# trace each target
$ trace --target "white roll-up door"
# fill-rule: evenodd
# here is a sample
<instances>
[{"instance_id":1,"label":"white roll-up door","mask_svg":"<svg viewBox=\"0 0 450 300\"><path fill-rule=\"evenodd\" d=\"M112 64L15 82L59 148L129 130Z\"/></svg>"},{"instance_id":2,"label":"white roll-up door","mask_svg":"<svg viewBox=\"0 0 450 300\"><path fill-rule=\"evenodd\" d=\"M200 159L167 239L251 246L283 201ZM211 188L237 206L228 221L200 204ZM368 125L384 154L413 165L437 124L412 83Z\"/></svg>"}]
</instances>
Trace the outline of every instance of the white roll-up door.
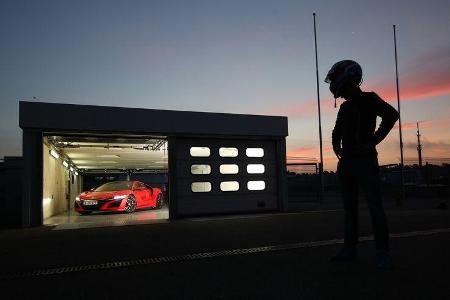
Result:
<instances>
[{"instance_id":1,"label":"white roll-up door","mask_svg":"<svg viewBox=\"0 0 450 300\"><path fill-rule=\"evenodd\" d=\"M176 194L176 208L178 216L198 215L241 212L252 212L278 209L277 164L276 141L270 140L213 139L177 138L176 142L175 157L174 179Z\"/></svg>"}]
</instances>

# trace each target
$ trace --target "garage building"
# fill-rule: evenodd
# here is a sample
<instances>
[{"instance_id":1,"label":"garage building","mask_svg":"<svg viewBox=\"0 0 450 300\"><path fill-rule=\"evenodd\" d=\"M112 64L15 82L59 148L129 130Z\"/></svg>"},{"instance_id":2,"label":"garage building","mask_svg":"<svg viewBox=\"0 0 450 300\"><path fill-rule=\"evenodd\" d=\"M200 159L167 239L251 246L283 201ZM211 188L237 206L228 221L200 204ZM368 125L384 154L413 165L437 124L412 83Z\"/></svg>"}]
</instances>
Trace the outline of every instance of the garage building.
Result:
<instances>
[{"instance_id":1,"label":"garage building","mask_svg":"<svg viewBox=\"0 0 450 300\"><path fill-rule=\"evenodd\" d=\"M72 210L76 196L91 187L93 180L150 180L154 188L163 190L168 211L167 217L171 219L192 216L204 216L222 214L250 213L285 210L287 205L285 139L288 133L287 117L160 110L32 102L21 101L19 112L20 126L23 130L23 166L22 225L26 227L43 225L46 218L66 210Z\"/></svg>"}]
</instances>

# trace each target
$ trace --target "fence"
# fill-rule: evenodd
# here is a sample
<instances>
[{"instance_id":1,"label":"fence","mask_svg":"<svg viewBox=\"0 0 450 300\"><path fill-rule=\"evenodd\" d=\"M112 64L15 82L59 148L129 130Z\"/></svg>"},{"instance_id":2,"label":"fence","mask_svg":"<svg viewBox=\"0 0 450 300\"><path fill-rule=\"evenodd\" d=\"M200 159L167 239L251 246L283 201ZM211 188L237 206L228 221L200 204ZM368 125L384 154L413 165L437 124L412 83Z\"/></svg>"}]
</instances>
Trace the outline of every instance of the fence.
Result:
<instances>
[{"instance_id":1,"label":"fence","mask_svg":"<svg viewBox=\"0 0 450 300\"><path fill-rule=\"evenodd\" d=\"M448 197L450 194L450 164L444 162L440 159L441 164L432 164L427 161L425 165L421 167L417 165L408 165L404 166L405 189L407 197ZM287 165L289 202L319 202L320 185L319 166L318 162L300 162L288 159ZM386 196L397 198L401 196L401 170L399 164L380 165L380 176L382 191ZM324 171L324 189L326 197L335 197L339 195L339 184L336 172ZM434 159L433 162L439 159Z\"/></svg>"}]
</instances>

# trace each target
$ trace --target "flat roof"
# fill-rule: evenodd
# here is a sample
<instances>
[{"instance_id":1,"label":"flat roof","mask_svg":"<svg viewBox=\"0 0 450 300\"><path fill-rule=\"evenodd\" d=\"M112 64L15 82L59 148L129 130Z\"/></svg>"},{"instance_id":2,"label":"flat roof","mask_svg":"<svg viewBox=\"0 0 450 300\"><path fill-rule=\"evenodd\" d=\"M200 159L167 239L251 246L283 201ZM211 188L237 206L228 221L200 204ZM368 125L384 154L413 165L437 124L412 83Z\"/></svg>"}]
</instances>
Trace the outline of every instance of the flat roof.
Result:
<instances>
[{"instance_id":1,"label":"flat roof","mask_svg":"<svg viewBox=\"0 0 450 300\"><path fill-rule=\"evenodd\" d=\"M222 135L245 136L261 136L284 137L288 135L288 117L221 113L181 111L102 106L19 101L19 124L22 129L36 129L51 132L97 132L109 133L113 132L122 133L178 135Z\"/></svg>"}]
</instances>

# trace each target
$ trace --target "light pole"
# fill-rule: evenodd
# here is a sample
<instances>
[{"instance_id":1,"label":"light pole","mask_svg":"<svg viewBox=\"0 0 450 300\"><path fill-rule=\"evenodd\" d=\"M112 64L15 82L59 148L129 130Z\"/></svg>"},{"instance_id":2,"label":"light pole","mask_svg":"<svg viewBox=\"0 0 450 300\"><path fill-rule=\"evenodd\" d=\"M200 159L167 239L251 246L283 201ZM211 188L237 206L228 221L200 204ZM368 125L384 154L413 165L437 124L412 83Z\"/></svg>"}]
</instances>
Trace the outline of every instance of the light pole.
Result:
<instances>
[{"instance_id":1,"label":"light pole","mask_svg":"<svg viewBox=\"0 0 450 300\"><path fill-rule=\"evenodd\" d=\"M401 161L400 165L401 171L401 190L402 194L401 196L403 201L405 198L404 177L404 163L403 150L402 129L401 115L400 100L399 86L398 69L397 44L396 41L396 25L393 25L394 39L395 60L396 82L397 101L398 105L399 121L399 127L400 149Z\"/></svg>"},{"instance_id":2,"label":"light pole","mask_svg":"<svg viewBox=\"0 0 450 300\"><path fill-rule=\"evenodd\" d=\"M320 177L320 189L319 196L320 202L322 205L324 190L323 167L323 143L322 139L321 116L320 97L319 84L319 80L318 61L317 42L316 19L316 15L317 14L313 13L314 27L314 31L315 53L316 75L317 100L318 106L319 133L320 149L319 175Z\"/></svg>"}]
</instances>

